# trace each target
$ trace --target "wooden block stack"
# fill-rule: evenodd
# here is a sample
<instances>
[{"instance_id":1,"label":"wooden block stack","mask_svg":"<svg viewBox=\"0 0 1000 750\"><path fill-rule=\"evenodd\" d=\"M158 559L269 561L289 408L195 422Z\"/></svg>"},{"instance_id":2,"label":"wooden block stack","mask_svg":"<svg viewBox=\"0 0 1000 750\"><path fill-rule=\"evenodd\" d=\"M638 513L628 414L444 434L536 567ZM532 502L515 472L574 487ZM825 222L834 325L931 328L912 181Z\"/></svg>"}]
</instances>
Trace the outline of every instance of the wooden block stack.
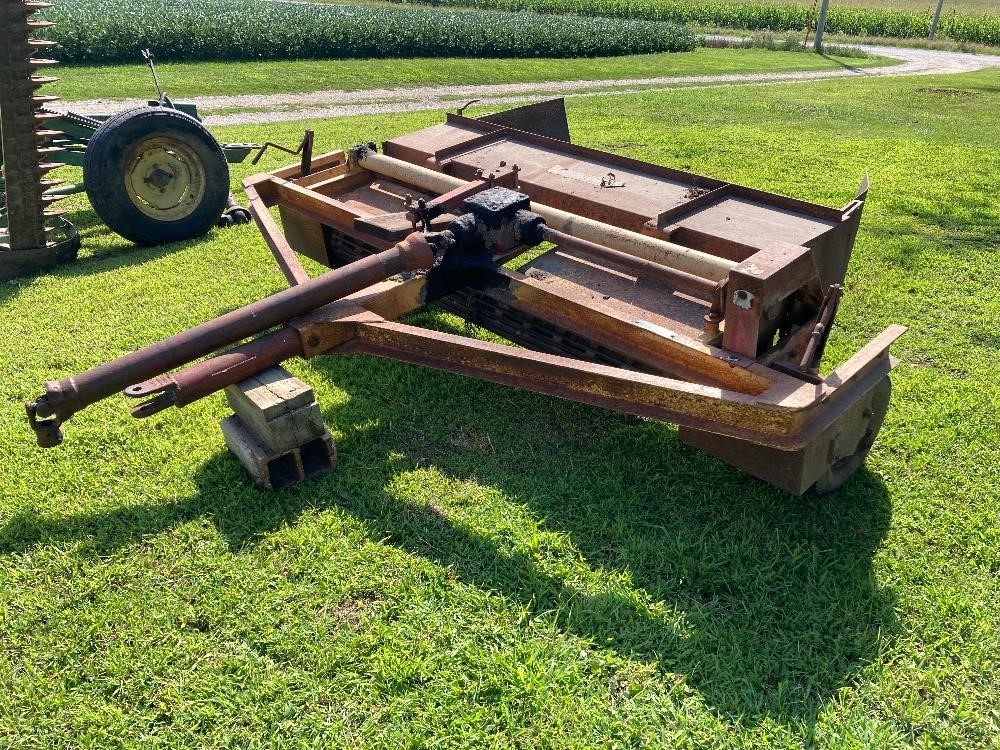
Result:
<instances>
[{"instance_id":1,"label":"wooden block stack","mask_svg":"<svg viewBox=\"0 0 1000 750\"><path fill-rule=\"evenodd\" d=\"M242 463L257 485L266 489L282 489L332 471L336 463L336 453L332 437L323 422L322 415L311 388L279 366L275 367L225 389L225 394L234 414L222 420L220 424L227 446Z\"/></svg>"}]
</instances>

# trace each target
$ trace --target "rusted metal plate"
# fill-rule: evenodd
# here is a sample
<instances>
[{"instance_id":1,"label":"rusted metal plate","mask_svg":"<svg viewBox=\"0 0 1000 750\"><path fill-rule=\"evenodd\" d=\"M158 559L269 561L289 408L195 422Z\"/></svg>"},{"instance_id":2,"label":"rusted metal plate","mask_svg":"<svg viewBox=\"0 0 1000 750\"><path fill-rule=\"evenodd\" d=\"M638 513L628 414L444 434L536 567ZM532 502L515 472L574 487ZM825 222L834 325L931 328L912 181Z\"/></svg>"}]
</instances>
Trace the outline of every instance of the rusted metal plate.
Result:
<instances>
[{"instance_id":1,"label":"rusted metal plate","mask_svg":"<svg viewBox=\"0 0 1000 750\"><path fill-rule=\"evenodd\" d=\"M740 244L761 248L775 241L779 241L795 245L804 245L837 226L838 222L807 215L793 210L738 196L727 196L703 207L697 208L689 214L671 219L675 224Z\"/></svg>"},{"instance_id":2,"label":"rusted metal plate","mask_svg":"<svg viewBox=\"0 0 1000 750\"><path fill-rule=\"evenodd\" d=\"M483 134L483 130L469 126L456 126L447 122L431 126L423 130L397 137L383 144L384 151L387 155L417 163L431 159L436 151L447 149L477 138Z\"/></svg>"},{"instance_id":3,"label":"rusted metal plate","mask_svg":"<svg viewBox=\"0 0 1000 750\"><path fill-rule=\"evenodd\" d=\"M481 169L488 172L504 165L518 165L522 191L538 202L627 229L661 236L671 229L681 232L675 240L696 249L740 261L774 241L811 247L824 285L842 282L863 202L859 199L843 209L837 209L570 144L556 137L538 135L549 126L528 120L542 120L545 109L537 109L535 119L515 110L476 119L449 114L447 122L393 139L384 145L386 155L468 179ZM550 105L553 128L562 127L561 102Z\"/></svg>"},{"instance_id":4,"label":"rusted metal plate","mask_svg":"<svg viewBox=\"0 0 1000 750\"><path fill-rule=\"evenodd\" d=\"M429 200L432 196L423 191L383 178L377 178L337 195L338 200L361 215L375 215L383 213L394 213L406 210L406 199L409 195L414 201L422 198Z\"/></svg>"},{"instance_id":5,"label":"rusted metal plate","mask_svg":"<svg viewBox=\"0 0 1000 750\"><path fill-rule=\"evenodd\" d=\"M479 118L483 121L567 142L571 140L563 98L528 104Z\"/></svg>"},{"instance_id":6,"label":"rusted metal plate","mask_svg":"<svg viewBox=\"0 0 1000 750\"><path fill-rule=\"evenodd\" d=\"M704 316L709 312L710 302L676 289L670 289L662 283L639 277L627 270L596 262L561 249L557 248L546 252L519 269L529 277L536 280L551 292L582 303L611 309L638 320L644 320L693 339L700 339L704 330Z\"/></svg>"},{"instance_id":7,"label":"rusted metal plate","mask_svg":"<svg viewBox=\"0 0 1000 750\"><path fill-rule=\"evenodd\" d=\"M662 211L684 203L691 190L690 183L644 174L638 170L624 168L608 160L583 159L552 149L519 141L515 135L464 154L450 155L451 172L458 173L458 166L474 171L480 168L487 172L499 168L501 162L518 165L523 189L536 200L566 210L573 208L595 219L613 211L619 215L619 226L634 229L654 218ZM588 207L581 211L581 203Z\"/></svg>"},{"instance_id":8,"label":"rusted metal plate","mask_svg":"<svg viewBox=\"0 0 1000 750\"><path fill-rule=\"evenodd\" d=\"M813 422L801 430L801 447L791 451L776 450L759 441L750 441L682 425L679 432L682 440L750 474L794 495L801 495L814 487L822 494L836 489L862 465L886 414L890 390L888 375L896 363L888 354L888 345L906 329L900 326L891 326L843 366L846 378L834 377L838 389L824 403Z\"/></svg>"}]
</instances>

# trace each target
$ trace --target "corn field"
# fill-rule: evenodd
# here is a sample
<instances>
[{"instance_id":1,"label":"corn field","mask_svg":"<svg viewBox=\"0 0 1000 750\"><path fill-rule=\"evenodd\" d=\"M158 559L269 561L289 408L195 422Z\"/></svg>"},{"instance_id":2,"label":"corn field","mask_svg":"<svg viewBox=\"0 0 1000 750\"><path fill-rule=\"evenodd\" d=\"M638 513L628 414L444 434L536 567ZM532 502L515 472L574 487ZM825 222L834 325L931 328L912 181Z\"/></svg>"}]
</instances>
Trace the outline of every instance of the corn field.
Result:
<instances>
[{"instance_id":1,"label":"corn field","mask_svg":"<svg viewBox=\"0 0 1000 750\"><path fill-rule=\"evenodd\" d=\"M714 27L780 31L803 30L809 21L813 3L780 5L758 2L738 2L734 0L417 0L432 5L459 6L543 13L571 13L583 16L655 20ZM884 9L849 7L832 3L827 18L827 32L853 35L910 38L926 38L930 29L931 13ZM1000 16L946 13L942 16L937 32L939 37L949 37L953 40L1000 46Z\"/></svg>"},{"instance_id":2,"label":"corn field","mask_svg":"<svg viewBox=\"0 0 1000 750\"><path fill-rule=\"evenodd\" d=\"M435 9L286 4L246 0L60 0L44 14L58 23L45 36L59 43L52 56L67 64L140 62L140 49L152 48L161 61L419 57L585 57L693 50L699 43L697 35L672 23L651 20L529 14L498 11L460 12Z\"/></svg>"}]
</instances>

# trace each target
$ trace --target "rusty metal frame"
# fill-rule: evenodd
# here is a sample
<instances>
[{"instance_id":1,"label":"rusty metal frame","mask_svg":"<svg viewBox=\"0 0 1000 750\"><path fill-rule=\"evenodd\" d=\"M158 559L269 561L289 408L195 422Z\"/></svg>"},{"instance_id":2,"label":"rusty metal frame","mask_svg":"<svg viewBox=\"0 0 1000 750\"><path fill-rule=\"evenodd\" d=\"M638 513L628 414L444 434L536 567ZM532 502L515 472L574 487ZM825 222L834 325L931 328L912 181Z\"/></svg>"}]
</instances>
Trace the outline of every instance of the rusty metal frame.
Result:
<instances>
[{"instance_id":1,"label":"rusty metal frame","mask_svg":"<svg viewBox=\"0 0 1000 750\"><path fill-rule=\"evenodd\" d=\"M80 247L80 240L75 228L51 205L66 195L49 192L62 183L48 175L60 165L55 155L64 149L52 144L57 132L46 127L48 121L58 116L44 109L59 97L39 91L58 79L43 73L57 62L39 56L56 43L37 38L37 34L54 24L35 15L51 5L39 0L1 0L0 5L0 167L2 171L0 187L6 194L5 221L0 222L0 280L31 274L74 259Z\"/></svg>"},{"instance_id":2,"label":"rusty metal frame","mask_svg":"<svg viewBox=\"0 0 1000 750\"><path fill-rule=\"evenodd\" d=\"M783 453L816 454L813 444L826 435L833 451L832 427L897 364L888 349L906 328L893 324L825 378L798 369L786 350L755 358L755 327L746 341L717 339L718 346L608 310L599 310L547 290L543 284L518 271L501 268L489 290L492 299L569 329L590 341L611 346L642 366L644 372L419 328L397 320L427 304L426 278L383 282L290 323L301 337L304 356L365 353L465 375L681 425L683 436L712 436ZM381 249L392 242L364 230L366 215L332 197L348 179L354 185L379 178L341 151L323 157L330 166L315 169L297 190L292 168L250 178L246 184L254 218L291 285L301 283L303 271L293 246L281 234L267 209L279 205L287 234L297 215ZM807 248L776 244L770 256L758 254L749 273L736 262L729 279L716 285L732 291L734 282L758 293L788 294L801 287L822 298L813 256ZM765 466L742 467L798 495L815 481L816 466L795 469L791 478L770 476ZM788 345L796 351L807 347L812 325L805 325ZM699 279L688 286L705 292L717 284ZM771 265L759 266L763 258L770 258Z\"/></svg>"},{"instance_id":3,"label":"rusty metal frame","mask_svg":"<svg viewBox=\"0 0 1000 750\"><path fill-rule=\"evenodd\" d=\"M663 342L674 345L670 366L719 385L710 385L586 362L399 323L395 319L419 309L424 305L425 280L421 277L405 282L386 282L330 305L291 323L302 339L304 356L364 353L407 362L713 432L784 450L802 449L833 420L837 403L859 383L885 377L895 364L887 349L906 329L900 325L891 326L831 374L823 383L808 383L754 364L729 364L721 351L680 337ZM627 332L620 320L578 321L577 328L598 338L612 330ZM528 281L515 285L514 295L525 292L528 298L539 290ZM635 327L637 347L649 343L640 341L645 329ZM719 372L717 380L697 370L704 368Z\"/></svg>"}]
</instances>

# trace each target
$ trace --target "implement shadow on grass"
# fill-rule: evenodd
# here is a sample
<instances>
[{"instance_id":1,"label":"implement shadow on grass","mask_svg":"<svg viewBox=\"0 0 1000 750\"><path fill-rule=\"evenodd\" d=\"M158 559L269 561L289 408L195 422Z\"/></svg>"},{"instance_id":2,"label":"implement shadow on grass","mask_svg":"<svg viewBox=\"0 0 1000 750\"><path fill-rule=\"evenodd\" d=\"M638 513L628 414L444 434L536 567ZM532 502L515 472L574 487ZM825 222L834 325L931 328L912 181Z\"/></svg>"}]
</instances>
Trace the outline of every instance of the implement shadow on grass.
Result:
<instances>
[{"instance_id":1,"label":"implement shadow on grass","mask_svg":"<svg viewBox=\"0 0 1000 750\"><path fill-rule=\"evenodd\" d=\"M622 656L656 664L666 679L677 673L726 721L757 723L768 717L784 723L814 725L827 700L854 678L860 668L878 659L881 639L897 630L894 594L879 587L872 573L872 558L888 531L891 513L889 494L879 476L864 468L841 493L822 499L789 497L679 442L672 427L654 423L629 424L616 414L432 372L427 377L441 384L442 395L425 410L382 408L392 425L349 435L340 442L341 456L368 454L373 443L401 455L376 481L386 488L377 498L355 491L339 494L336 504L368 525L373 541L389 538L392 544L451 569L463 582L506 595L536 614L549 613L562 629L610 647ZM490 538L448 518L462 508L393 492L395 477L428 466L452 479L498 489L507 500L529 508L544 530L566 533L591 569L628 573L630 591L585 592L539 566L529 553L505 552ZM328 415L331 424L357 424L376 415L386 394L364 394L371 381L346 382L343 361L327 360L316 365L352 394L352 402ZM428 438L427 424L453 423L455 432L444 442ZM471 403L474 416L465 424L449 418L456 403ZM379 362L375 369L388 373L403 365ZM378 471L378 467L358 465L344 471ZM389 374L373 382L394 382Z\"/></svg>"},{"instance_id":2,"label":"implement shadow on grass","mask_svg":"<svg viewBox=\"0 0 1000 750\"><path fill-rule=\"evenodd\" d=\"M40 278L49 277L69 278L82 277L114 271L123 267L139 266L162 257L188 248L203 241L204 237L156 246L142 246L113 234L97 217L93 210L81 209L64 215L77 229L83 244L80 257L73 261L61 264L49 270L15 279L5 284L0 282L0 307L12 300L32 285ZM88 238L110 235L115 238L113 243L94 248Z\"/></svg>"},{"instance_id":3,"label":"implement shadow on grass","mask_svg":"<svg viewBox=\"0 0 1000 750\"><path fill-rule=\"evenodd\" d=\"M16 553L44 543L76 543L76 553L104 555L191 520L210 518L236 554L264 534L294 522L307 509L339 509L364 522L371 541L386 543L451 569L461 582L509 597L534 613L554 619L559 627L630 659L656 664L664 681L679 674L721 718L741 726L770 718L783 723L813 725L826 702L879 654L880 638L895 631L894 597L875 582L870 563L888 528L891 504L879 478L864 469L842 493L821 500L793 499L680 443L672 427L651 423L629 424L613 413L392 362L353 357L314 359L314 367L353 395L325 417L341 429L339 470L324 479L275 494L254 489L233 457L221 452L203 465L195 480L200 490L185 500L51 519L24 512L0 530L0 554ZM492 537L450 517L463 512L446 498L433 501L401 495L399 477L420 484L419 470L432 468L449 479L495 489L509 502L527 509L542 529L566 534L592 570L626 572L632 584L595 593L582 590L546 569L527 552L503 550ZM420 400L411 398L414 377L422 387Z\"/></svg>"}]
</instances>

